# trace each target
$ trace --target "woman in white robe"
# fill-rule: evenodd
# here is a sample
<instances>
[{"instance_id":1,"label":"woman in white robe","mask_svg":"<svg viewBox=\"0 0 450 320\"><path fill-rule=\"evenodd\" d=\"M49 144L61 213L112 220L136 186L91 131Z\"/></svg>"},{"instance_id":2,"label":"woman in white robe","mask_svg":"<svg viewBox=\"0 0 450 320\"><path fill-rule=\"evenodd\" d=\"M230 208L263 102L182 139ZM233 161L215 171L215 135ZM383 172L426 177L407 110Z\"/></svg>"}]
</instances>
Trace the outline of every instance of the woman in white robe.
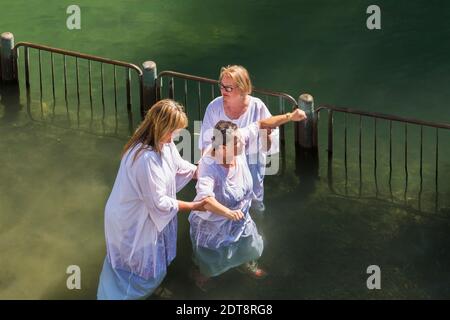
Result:
<instances>
[{"instance_id":1,"label":"woman in white robe","mask_svg":"<svg viewBox=\"0 0 450 320\"><path fill-rule=\"evenodd\" d=\"M194 275L197 286L203 290L209 278L217 276L234 267L239 267L240 271L244 272L258 279L262 278L266 275L265 271L258 267L256 260L261 256L263 249L263 240L257 230L256 226L249 213L249 208L254 197L252 176L243 151L245 145L251 143L259 137L259 130L272 129L289 121L301 121L307 118L305 113L298 108L294 112L276 116L255 122L244 128L238 129L236 125L229 121L219 121L214 128L211 149L207 150L199 164L198 180L196 185L197 193L195 200L207 200L205 205L206 213L201 213L195 210L189 215L190 233L194 255L194 262L198 268ZM264 145L265 151L270 146Z\"/></svg>"},{"instance_id":2,"label":"woman in white robe","mask_svg":"<svg viewBox=\"0 0 450 320\"><path fill-rule=\"evenodd\" d=\"M236 65L222 67L219 78L219 86L221 95L209 103L206 109L202 123L199 138L199 147L203 154L210 145L213 131L215 124L221 120L229 121L235 124L240 128L244 128L257 121L266 119L272 116L268 108L261 99L251 95L252 89L252 84L248 72L244 67ZM256 144L261 144L268 140L270 147L267 153L261 153L258 147L254 148L245 147L246 159L252 176L254 197L251 205L252 209L258 213L262 213L265 211L264 198L264 181L266 162L266 158L268 154L276 154L279 150L279 129L268 130L266 136L262 135L256 140Z\"/></svg>"},{"instance_id":3,"label":"woman in white robe","mask_svg":"<svg viewBox=\"0 0 450 320\"><path fill-rule=\"evenodd\" d=\"M105 209L105 231L107 252L100 278L97 295L98 299L140 299L148 297L160 284L166 275L167 267L176 256L177 215L178 211L203 210L203 201L185 202L176 199L176 193L184 187L193 177L196 171L196 166L182 159L175 146L172 139L174 132L187 127L187 118L181 105L167 98L158 102L149 109L144 120L124 148L119 170Z\"/></svg>"}]
</instances>

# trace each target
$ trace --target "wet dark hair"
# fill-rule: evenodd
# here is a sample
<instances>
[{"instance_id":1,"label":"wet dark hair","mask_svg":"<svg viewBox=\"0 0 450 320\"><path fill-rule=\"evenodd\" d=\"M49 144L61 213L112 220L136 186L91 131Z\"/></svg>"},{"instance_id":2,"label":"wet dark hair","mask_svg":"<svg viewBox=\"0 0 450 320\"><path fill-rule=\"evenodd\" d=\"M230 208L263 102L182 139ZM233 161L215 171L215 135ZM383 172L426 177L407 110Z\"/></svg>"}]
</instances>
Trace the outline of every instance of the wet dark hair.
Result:
<instances>
[{"instance_id":1,"label":"wet dark hair","mask_svg":"<svg viewBox=\"0 0 450 320\"><path fill-rule=\"evenodd\" d=\"M222 120L218 122L217 122L215 126L214 127L212 141L212 145L214 149L220 145L226 146L229 141L233 139L234 140L236 136L236 130L238 129L237 125L230 121L226 121Z\"/></svg>"}]
</instances>

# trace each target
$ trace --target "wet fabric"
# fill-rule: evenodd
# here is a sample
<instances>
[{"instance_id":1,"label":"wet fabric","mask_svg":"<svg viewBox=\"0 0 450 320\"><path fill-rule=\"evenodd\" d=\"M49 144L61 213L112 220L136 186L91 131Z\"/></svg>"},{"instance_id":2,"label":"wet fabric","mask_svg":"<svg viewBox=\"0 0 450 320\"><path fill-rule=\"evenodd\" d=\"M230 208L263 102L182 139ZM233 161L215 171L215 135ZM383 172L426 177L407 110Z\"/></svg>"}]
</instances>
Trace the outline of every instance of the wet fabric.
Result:
<instances>
[{"instance_id":1,"label":"wet fabric","mask_svg":"<svg viewBox=\"0 0 450 320\"><path fill-rule=\"evenodd\" d=\"M127 300L144 299L150 296L163 280L167 272L167 267L175 257L176 251L177 221L175 216L160 234L157 243L157 251L156 262L157 264L155 276L145 279L133 273L119 269L114 269L106 256L100 278L97 295L97 299L102 300Z\"/></svg>"},{"instance_id":2,"label":"wet fabric","mask_svg":"<svg viewBox=\"0 0 450 320\"><path fill-rule=\"evenodd\" d=\"M198 200L211 196L223 205L232 210L241 210L244 214L244 219L233 221L211 212L202 212L192 211L189 217L191 242L193 246L194 260L202 273L208 276L216 276L231 268L260 257L263 250L263 239L259 234L255 224L250 215L249 210L253 196L252 178L244 155L237 156L235 166L227 169L221 165L212 157L205 155L199 165L198 179L196 187Z\"/></svg>"},{"instance_id":3,"label":"wet fabric","mask_svg":"<svg viewBox=\"0 0 450 320\"><path fill-rule=\"evenodd\" d=\"M225 113L223 105L223 97L219 96L208 104L202 123L199 138L199 148L204 151L211 143L211 139L213 135L213 129L217 122L221 120L230 121L234 123L240 128L244 128L249 126L257 121L268 118L272 116L266 105L258 98L250 96L250 103L246 112L237 119L230 119ZM261 152L260 145L260 137L258 136L253 140L249 141L246 145L246 150L247 160L253 180L254 196L256 200L263 201L264 193L264 189L263 185L265 170L266 158L267 154L274 154L279 152L279 128L273 130L271 134L272 140L271 149L267 152Z\"/></svg>"},{"instance_id":4,"label":"wet fabric","mask_svg":"<svg viewBox=\"0 0 450 320\"><path fill-rule=\"evenodd\" d=\"M153 288L152 283L156 283L166 272L168 266L175 257L176 253L177 221L178 203L176 199L176 193L184 187L191 179L197 167L182 159L175 146L172 142L164 145L160 154L149 148L141 151L135 160L135 156L140 144L127 152L122 158L117 176L112 191L105 208L105 230L107 254L107 260L114 273L109 272L108 265L103 269L107 274L102 273L99 288L116 288L117 294L120 287L124 298L135 295L128 292L122 284L125 279L131 279L130 287L134 286L133 279L136 279L138 288L144 287L139 292L146 292ZM141 279L148 281L148 286L141 283ZM104 281L113 281L109 285Z\"/></svg>"}]
</instances>

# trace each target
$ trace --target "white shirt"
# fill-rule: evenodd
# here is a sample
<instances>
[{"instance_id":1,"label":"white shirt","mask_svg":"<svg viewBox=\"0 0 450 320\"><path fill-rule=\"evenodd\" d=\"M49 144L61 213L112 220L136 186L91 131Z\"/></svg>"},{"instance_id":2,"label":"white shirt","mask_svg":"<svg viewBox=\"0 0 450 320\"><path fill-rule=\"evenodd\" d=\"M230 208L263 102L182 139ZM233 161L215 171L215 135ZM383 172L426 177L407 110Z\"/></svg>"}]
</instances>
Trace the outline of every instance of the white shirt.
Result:
<instances>
[{"instance_id":1,"label":"white shirt","mask_svg":"<svg viewBox=\"0 0 450 320\"><path fill-rule=\"evenodd\" d=\"M249 95L250 100L249 105L245 113L236 119L230 119L225 113L223 103L223 97L221 96L211 101L207 107L201 127L199 142L199 147L202 151L211 144L211 139L213 135L213 129L220 120L230 121L236 124L240 128L244 128L257 121L268 118L272 116L266 105L258 98ZM273 130L270 136L272 137L272 146L268 153L271 154L278 152L279 148L279 130L277 129ZM246 155L250 152L246 147Z\"/></svg>"},{"instance_id":2,"label":"white shirt","mask_svg":"<svg viewBox=\"0 0 450 320\"><path fill-rule=\"evenodd\" d=\"M164 145L160 154L150 149L141 150L140 155L133 161L136 152L141 144L126 152L121 161L119 170L111 193L105 208L105 229L108 254L113 267L126 265L133 272L139 274L146 274L150 261L150 257L155 250L157 236L174 217L179 209L176 194L181 189L190 181L196 170L196 166L182 159L173 142Z\"/></svg>"}]
</instances>

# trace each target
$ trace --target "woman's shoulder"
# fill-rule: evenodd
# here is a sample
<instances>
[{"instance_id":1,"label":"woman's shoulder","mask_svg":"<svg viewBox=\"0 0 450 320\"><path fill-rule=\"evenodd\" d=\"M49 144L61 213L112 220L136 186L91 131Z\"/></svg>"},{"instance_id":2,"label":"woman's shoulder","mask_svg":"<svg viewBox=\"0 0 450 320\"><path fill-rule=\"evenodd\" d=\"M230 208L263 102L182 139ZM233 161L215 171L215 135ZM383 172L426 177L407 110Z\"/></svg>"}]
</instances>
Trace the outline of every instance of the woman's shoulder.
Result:
<instances>
[{"instance_id":1,"label":"woman's shoulder","mask_svg":"<svg viewBox=\"0 0 450 320\"><path fill-rule=\"evenodd\" d=\"M214 176L217 171L217 164L215 158L208 154L204 154L199 162L199 171L200 175L205 175Z\"/></svg>"},{"instance_id":2,"label":"woman's shoulder","mask_svg":"<svg viewBox=\"0 0 450 320\"><path fill-rule=\"evenodd\" d=\"M173 140L171 142L164 144L163 148L163 152L164 152L164 148L166 148L172 152L178 152L177 146L175 144Z\"/></svg>"},{"instance_id":3,"label":"woman's shoulder","mask_svg":"<svg viewBox=\"0 0 450 320\"><path fill-rule=\"evenodd\" d=\"M207 107L206 112L209 112L216 113L222 110L223 108L223 98L224 97L220 96L218 97L217 97L210 102Z\"/></svg>"},{"instance_id":4,"label":"woman's shoulder","mask_svg":"<svg viewBox=\"0 0 450 320\"><path fill-rule=\"evenodd\" d=\"M123 156L126 157L128 161L129 160L140 163L143 162L156 160L158 157L158 153L150 146L145 146L141 143L139 143L132 148Z\"/></svg>"},{"instance_id":5,"label":"woman's shoulder","mask_svg":"<svg viewBox=\"0 0 450 320\"><path fill-rule=\"evenodd\" d=\"M251 96L249 96L251 100L250 101L251 106L257 109L262 109L267 108L266 104L259 98L254 96L249 95Z\"/></svg>"},{"instance_id":6,"label":"woman's shoulder","mask_svg":"<svg viewBox=\"0 0 450 320\"><path fill-rule=\"evenodd\" d=\"M148 167L152 168L156 166L152 165L152 164L156 163L155 151L143 147L142 143L139 143L133 146L125 152L121 159L120 166L120 170L125 170L131 172L138 172L144 170Z\"/></svg>"},{"instance_id":7,"label":"woman's shoulder","mask_svg":"<svg viewBox=\"0 0 450 320\"><path fill-rule=\"evenodd\" d=\"M215 159L211 154L207 152L201 158L199 162L199 166L200 165L206 168L207 167L211 167L215 165L216 163Z\"/></svg>"},{"instance_id":8,"label":"woman's shoulder","mask_svg":"<svg viewBox=\"0 0 450 320\"><path fill-rule=\"evenodd\" d=\"M271 116L271 114L268 108L264 102L259 98L258 97L250 96L251 100L250 103L255 112L253 113L257 116L256 117L258 120L266 118Z\"/></svg>"}]
</instances>

